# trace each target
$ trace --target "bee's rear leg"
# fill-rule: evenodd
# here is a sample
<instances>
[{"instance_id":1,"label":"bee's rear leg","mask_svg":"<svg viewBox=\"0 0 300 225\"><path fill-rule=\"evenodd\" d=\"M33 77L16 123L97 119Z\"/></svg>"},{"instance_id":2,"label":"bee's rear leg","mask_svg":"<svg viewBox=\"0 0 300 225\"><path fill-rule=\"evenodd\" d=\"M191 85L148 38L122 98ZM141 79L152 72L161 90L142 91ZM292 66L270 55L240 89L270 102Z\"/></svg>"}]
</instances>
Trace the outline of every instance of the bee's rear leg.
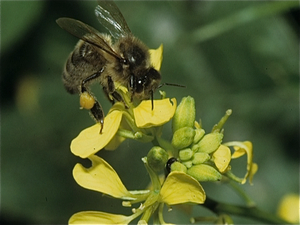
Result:
<instances>
[{"instance_id":1,"label":"bee's rear leg","mask_svg":"<svg viewBox=\"0 0 300 225\"><path fill-rule=\"evenodd\" d=\"M104 113L102 107L98 101L96 100L93 107L90 110L90 111L92 115L95 119L96 121L100 123L101 127L100 130L100 134L102 134L102 132L104 125Z\"/></svg>"},{"instance_id":2,"label":"bee's rear leg","mask_svg":"<svg viewBox=\"0 0 300 225\"><path fill-rule=\"evenodd\" d=\"M102 134L102 132L104 125L104 112L101 105L100 104L94 96L89 92L85 86L88 82L97 78L100 76L104 69L103 67L100 71L88 77L82 81L80 89L80 104L82 108L89 109L93 118L98 122L99 122L101 126L100 130L100 134Z\"/></svg>"}]
</instances>

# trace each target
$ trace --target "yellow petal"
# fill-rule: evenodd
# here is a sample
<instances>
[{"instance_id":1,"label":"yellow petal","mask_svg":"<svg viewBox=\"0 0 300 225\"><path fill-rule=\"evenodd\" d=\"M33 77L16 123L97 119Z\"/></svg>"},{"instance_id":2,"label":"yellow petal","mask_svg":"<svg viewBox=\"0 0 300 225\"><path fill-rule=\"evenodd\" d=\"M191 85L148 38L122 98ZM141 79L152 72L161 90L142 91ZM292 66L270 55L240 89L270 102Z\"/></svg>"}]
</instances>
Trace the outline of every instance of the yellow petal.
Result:
<instances>
[{"instance_id":1,"label":"yellow petal","mask_svg":"<svg viewBox=\"0 0 300 225\"><path fill-rule=\"evenodd\" d=\"M125 140L127 139L123 137L118 135L115 135L111 141L105 146L105 150L114 150Z\"/></svg>"},{"instance_id":2,"label":"yellow petal","mask_svg":"<svg viewBox=\"0 0 300 225\"><path fill-rule=\"evenodd\" d=\"M79 156L82 158L86 158L100 150L104 148L112 139L115 135L120 125L122 117L122 111L117 110L113 110L105 117L104 121L104 125L103 130L101 135L100 132L100 124L98 123L84 130L72 141L71 146L71 151L74 155Z\"/></svg>"},{"instance_id":3,"label":"yellow petal","mask_svg":"<svg viewBox=\"0 0 300 225\"><path fill-rule=\"evenodd\" d=\"M232 158L238 158L247 153L247 154L251 153L252 155L252 143L250 141L247 141L243 142L232 142L237 144L234 147L235 151L232 155Z\"/></svg>"},{"instance_id":4,"label":"yellow petal","mask_svg":"<svg viewBox=\"0 0 300 225\"><path fill-rule=\"evenodd\" d=\"M237 158L241 156L246 153L247 155L247 171L241 183L243 184L245 183L247 178L251 176L250 182L251 182L254 174L257 170L258 168L259 167L255 164L253 162L253 150L252 143L249 141L242 142L234 141L235 142L229 142L224 144L227 146L233 146L235 150L237 153L232 155L232 158ZM252 169L256 170L253 173ZM254 164L255 166L253 167Z\"/></svg>"},{"instance_id":5,"label":"yellow petal","mask_svg":"<svg viewBox=\"0 0 300 225\"><path fill-rule=\"evenodd\" d=\"M204 203L205 199L206 199L206 195L202 187L198 181L185 173L177 171L174 171L169 174L161 189L160 194L161 201L169 205L179 204L188 202L200 204Z\"/></svg>"},{"instance_id":6,"label":"yellow petal","mask_svg":"<svg viewBox=\"0 0 300 225\"><path fill-rule=\"evenodd\" d=\"M282 219L284 219L289 222L295 224L299 224L300 221L299 212L300 196L297 194L286 194L281 200L278 208L277 213Z\"/></svg>"},{"instance_id":7,"label":"yellow petal","mask_svg":"<svg viewBox=\"0 0 300 225\"><path fill-rule=\"evenodd\" d=\"M170 100L171 99L168 98L160 100L155 100L154 103L154 109L152 110L151 100L142 101L133 111L134 111L134 116L136 123L137 127L142 128L147 128L155 126L158 126L162 125L170 120L174 115L176 109L177 103L175 97Z\"/></svg>"},{"instance_id":8,"label":"yellow petal","mask_svg":"<svg viewBox=\"0 0 300 225\"><path fill-rule=\"evenodd\" d=\"M220 145L218 149L212 154L213 160L216 166L221 173L225 171L227 168L230 162L231 158L231 152L228 146Z\"/></svg>"},{"instance_id":9,"label":"yellow petal","mask_svg":"<svg viewBox=\"0 0 300 225\"><path fill-rule=\"evenodd\" d=\"M131 216L127 216L103 212L93 211L82 211L84 212L79 212L73 215L72 216L69 220L68 224L116 224L128 224L131 220L135 219Z\"/></svg>"},{"instance_id":10,"label":"yellow petal","mask_svg":"<svg viewBox=\"0 0 300 225\"><path fill-rule=\"evenodd\" d=\"M253 177L256 173L258 170L258 165L256 163L252 163L251 172L249 174L249 183L252 184Z\"/></svg>"},{"instance_id":11,"label":"yellow petal","mask_svg":"<svg viewBox=\"0 0 300 225\"><path fill-rule=\"evenodd\" d=\"M115 150L122 142L126 140L126 138L117 134L116 134L109 143L105 146L105 150ZM131 130L131 127L129 126L127 121L123 118L121 121L119 128L120 129ZM124 105L122 102L122 106L123 108L124 110ZM115 106L117 104L116 102ZM122 109L122 108L120 109L121 111Z\"/></svg>"},{"instance_id":12,"label":"yellow petal","mask_svg":"<svg viewBox=\"0 0 300 225\"><path fill-rule=\"evenodd\" d=\"M81 186L85 188L103 193L109 195L113 197L118 198L129 200L135 199L133 195L129 193L129 192L124 185L115 170L104 160L96 155L93 155L88 158L92 161L92 167L88 168L83 167L80 163L76 164L73 170L73 176L76 182Z\"/></svg>"},{"instance_id":13,"label":"yellow petal","mask_svg":"<svg viewBox=\"0 0 300 225\"><path fill-rule=\"evenodd\" d=\"M244 155L245 153L246 155L246 153L245 149L237 147L234 147L235 150L233 154L232 153L232 157L233 159L238 158Z\"/></svg>"},{"instance_id":14,"label":"yellow petal","mask_svg":"<svg viewBox=\"0 0 300 225\"><path fill-rule=\"evenodd\" d=\"M154 68L159 71L161 66L163 56L162 52L163 54L163 46L162 44L158 47L160 48L155 49L151 49L149 50L151 63Z\"/></svg>"}]
</instances>

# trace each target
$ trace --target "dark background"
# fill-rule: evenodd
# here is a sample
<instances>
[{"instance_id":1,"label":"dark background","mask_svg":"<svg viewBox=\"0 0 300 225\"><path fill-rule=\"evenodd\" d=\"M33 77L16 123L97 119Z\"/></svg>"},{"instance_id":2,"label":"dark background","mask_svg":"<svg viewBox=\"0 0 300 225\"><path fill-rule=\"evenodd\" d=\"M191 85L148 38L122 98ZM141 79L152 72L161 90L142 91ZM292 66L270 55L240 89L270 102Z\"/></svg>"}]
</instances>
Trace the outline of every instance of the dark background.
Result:
<instances>
[{"instance_id":1,"label":"dark background","mask_svg":"<svg viewBox=\"0 0 300 225\"><path fill-rule=\"evenodd\" d=\"M259 170L254 179L254 187L247 184L242 186L259 207L266 211L275 213L281 197L287 193L299 193L299 23L299 3L290 1L262 2L173 1L156 2L144 1L126 2L117 2L133 33L151 48L157 48L162 42L164 46L164 57L162 67L163 82L183 84L188 88L162 87L169 97L176 97L179 101L183 97L191 94L196 100L197 118L201 118L204 128L208 133L230 107L233 113L226 124L224 141L252 141L254 146L254 160L259 166ZM60 17L73 17L91 25L100 31L105 32L94 15L95 1L1 1L1 224L10 223L65 224L73 213L85 210L100 210L115 213L124 213L121 205L121 201L104 197L100 194L79 187L72 178L72 167L82 160L72 155L69 149L70 142L83 129L94 124L87 112L79 109L78 96L71 96L64 90L61 80L61 72L68 55L78 40L57 26L55 20ZM147 154L151 144L142 144L127 140L116 151L110 152L101 151L100 155L113 166L129 189L142 189L148 184L149 178L140 159ZM241 200L227 185L203 184L209 196L218 200L242 205ZM166 213L166 221L187 223L189 219L182 214ZM111 108L97 84L93 89L106 112ZM237 163L235 168L238 174L245 173L245 158L241 163ZM212 215L199 206L191 215ZM235 223L257 223L257 221L234 217ZM166 125L165 133L169 135L170 126ZM125 212L130 215L130 210L126 208Z\"/></svg>"}]
</instances>

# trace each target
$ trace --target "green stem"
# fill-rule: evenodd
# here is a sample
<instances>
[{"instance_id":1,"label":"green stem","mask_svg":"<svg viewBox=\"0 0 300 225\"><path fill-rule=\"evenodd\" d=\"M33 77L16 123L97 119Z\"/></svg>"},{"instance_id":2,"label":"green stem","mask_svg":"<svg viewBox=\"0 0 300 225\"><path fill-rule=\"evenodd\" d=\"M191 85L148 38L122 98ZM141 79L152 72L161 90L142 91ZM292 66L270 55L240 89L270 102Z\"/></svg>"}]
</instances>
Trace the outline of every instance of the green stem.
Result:
<instances>
[{"instance_id":1,"label":"green stem","mask_svg":"<svg viewBox=\"0 0 300 225\"><path fill-rule=\"evenodd\" d=\"M218 202L212 199L208 198L206 198L206 202L202 205L217 214L225 213L240 216L246 217L264 222L271 224L289 224L288 222L280 218L273 214L263 211L256 207L249 207L234 205Z\"/></svg>"},{"instance_id":2,"label":"green stem","mask_svg":"<svg viewBox=\"0 0 300 225\"><path fill-rule=\"evenodd\" d=\"M246 194L236 182L230 181L229 182L230 186L237 192L237 195L238 193L240 197L246 202L247 206L252 207L256 206L255 205L255 202Z\"/></svg>"},{"instance_id":3,"label":"green stem","mask_svg":"<svg viewBox=\"0 0 300 225\"><path fill-rule=\"evenodd\" d=\"M178 157L178 150L175 149L170 142L160 137L156 137L156 141L157 141L159 146L166 150L166 151L171 153L173 155L171 156Z\"/></svg>"}]
</instances>

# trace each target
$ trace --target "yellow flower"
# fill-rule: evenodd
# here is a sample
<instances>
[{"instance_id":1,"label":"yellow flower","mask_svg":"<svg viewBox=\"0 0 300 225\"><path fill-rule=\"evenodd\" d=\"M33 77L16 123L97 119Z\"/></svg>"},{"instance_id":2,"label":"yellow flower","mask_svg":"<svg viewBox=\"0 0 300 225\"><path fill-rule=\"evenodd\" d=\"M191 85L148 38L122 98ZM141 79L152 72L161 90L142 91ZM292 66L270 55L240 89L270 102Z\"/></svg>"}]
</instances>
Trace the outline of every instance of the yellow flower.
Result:
<instances>
[{"instance_id":1,"label":"yellow flower","mask_svg":"<svg viewBox=\"0 0 300 225\"><path fill-rule=\"evenodd\" d=\"M299 214L300 200L300 196L297 194L286 194L281 200L278 208L277 213L281 218L291 223L298 224L299 224L300 220Z\"/></svg>"},{"instance_id":2,"label":"yellow flower","mask_svg":"<svg viewBox=\"0 0 300 225\"><path fill-rule=\"evenodd\" d=\"M82 158L86 158L94 154L107 146L107 150L111 150L117 148L125 139L125 137L147 142L152 141L154 137L148 137L143 128L150 128L154 126L160 126L168 122L174 115L176 108L176 101L173 97L172 101L171 99L154 100L154 110L151 109L151 101L143 101L138 106L133 109L134 114L133 116L127 111L122 103L118 102L114 104L107 115L104 120L104 127L101 135L99 132L100 128L100 124L96 124L83 130L71 143L70 149L73 154ZM122 133L121 131L117 134L119 128L122 128ZM134 130L128 130L131 126ZM123 124L121 122L123 117Z\"/></svg>"},{"instance_id":3,"label":"yellow flower","mask_svg":"<svg viewBox=\"0 0 300 225\"><path fill-rule=\"evenodd\" d=\"M197 180L182 172L174 171L169 174L162 186L161 185L158 177L147 164L147 161L144 162L153 183L153 190L128 191L122 182L115 170L103 159L94 155L88 158L92 161L92 165L89 169L84 167L80 164L75 165L73 172L74 179L79 185L85 188L103 193L110 196L124 200L123 205L128 207L132 203L143 202L139 208L133 210L133 214L129 216L93 211L85 211L76 213L69 219L69 224L89 224L93 223L102 224L127 224L142 214L141 221L148 221L149 218L161 204L176 205L174 204L191 203L200 204L204 203L206 196L204 190ZM162 206L161 209L162 214Z\"/></svg>"},{"instance_id":4,"label":"yellow flower","mask_svg":"<svg viewBox=\"0 0 300 225\"><path fill-rule=\"evenodd\" d=\"M257 171L258 169L258 165L255 163L253 163L253 152L252 143L249 141L242 142L234 141L235 142L230 142L223 144L229 147L231 146L233 147L235 151L232 155L231 158L234 159L238 158L244 155L245 154L247 154L247 171L244 177L244 178L240 181L243 185L246 181L248 177L249 179L250 184L252 184L252 180L254 175Z\"/></svg>"}]
</instances>

